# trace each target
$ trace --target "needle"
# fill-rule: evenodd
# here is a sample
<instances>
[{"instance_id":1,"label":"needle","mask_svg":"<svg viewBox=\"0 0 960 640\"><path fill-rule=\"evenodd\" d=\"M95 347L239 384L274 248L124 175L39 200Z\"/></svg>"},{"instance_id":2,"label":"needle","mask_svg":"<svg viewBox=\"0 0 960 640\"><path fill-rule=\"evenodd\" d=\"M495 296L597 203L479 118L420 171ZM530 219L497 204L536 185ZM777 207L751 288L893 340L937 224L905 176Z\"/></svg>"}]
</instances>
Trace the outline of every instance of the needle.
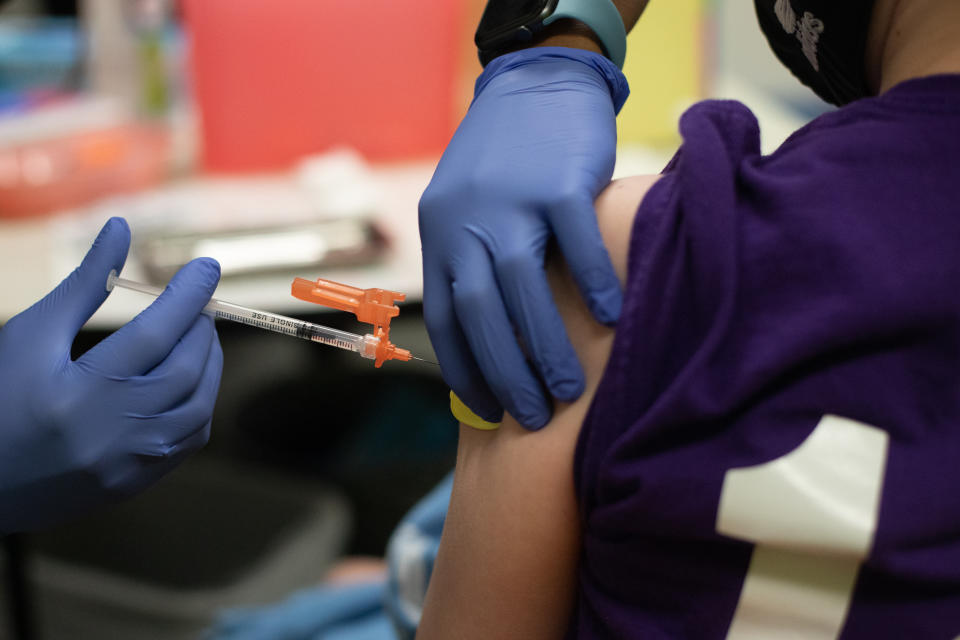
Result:
<instances>
[{"instance_id":1,"label":"needle","mask_svg":"<svg viewBox=\"0 0 960 640\"><path fill-rule=\"evenodd\" d=\"M415 356L413 356L411 354L411 358L420 361L430 364L434 365L439 366L437 362L436 362Z\"/></svg>"}]
</instances>

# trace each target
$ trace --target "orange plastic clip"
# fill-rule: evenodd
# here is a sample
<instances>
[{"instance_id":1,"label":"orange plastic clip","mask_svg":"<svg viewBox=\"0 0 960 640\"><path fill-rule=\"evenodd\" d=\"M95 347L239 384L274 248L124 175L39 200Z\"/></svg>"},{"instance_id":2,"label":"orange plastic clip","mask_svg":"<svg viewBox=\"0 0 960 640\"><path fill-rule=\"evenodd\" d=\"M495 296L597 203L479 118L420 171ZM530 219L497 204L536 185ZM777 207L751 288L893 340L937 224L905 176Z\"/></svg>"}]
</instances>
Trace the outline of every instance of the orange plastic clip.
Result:
<instances>
[{"instance_id":1,"label":"orange plastic clip","mask_svg":"<svg viewBox=\"0 0 960 640\"><path fill-rule=\"evenodd\" d=\"M380 339L375 354L375 367L379 367L387 360L395 359L406 361L411 360L411 354L408 350L397 347L389 341L389 326L391 319L399 314L400 308L393 303L405 300L405 294L377 288L361 289L327 280L321 278L313 281L298 277L294 279L291 291L292 295L299 299L337 309L354 313L359 321L373 324L374 330L373 335Z\"/></svg>"}]
</instances>

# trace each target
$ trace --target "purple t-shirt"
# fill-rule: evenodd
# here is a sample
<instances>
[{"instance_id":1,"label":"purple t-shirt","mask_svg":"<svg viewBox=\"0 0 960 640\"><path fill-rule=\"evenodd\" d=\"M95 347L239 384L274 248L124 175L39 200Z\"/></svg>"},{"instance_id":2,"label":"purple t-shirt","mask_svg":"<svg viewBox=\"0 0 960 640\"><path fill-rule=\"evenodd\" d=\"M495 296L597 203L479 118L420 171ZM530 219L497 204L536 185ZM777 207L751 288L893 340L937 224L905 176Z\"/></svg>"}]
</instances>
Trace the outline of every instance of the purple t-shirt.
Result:
<instances>
[{"instance_id":1,"label":"purple t-shirt","mask_svg":"<svg viewBox=\"0 0 960 640\"><path fill-rule=\"evenodd\" d=\"M862 100L819 118L793 135L773 155L761 156L757 121L739 102L698 103L680 119L683 147L640 205L632 231L625 301L611 357L579 439L574 472L584 530L578 596L570 636L580 638L767 638L789 629L804 638L955 638L960 635L960 74L907 81L881 97Z\"/></svg>"}]
</instances>

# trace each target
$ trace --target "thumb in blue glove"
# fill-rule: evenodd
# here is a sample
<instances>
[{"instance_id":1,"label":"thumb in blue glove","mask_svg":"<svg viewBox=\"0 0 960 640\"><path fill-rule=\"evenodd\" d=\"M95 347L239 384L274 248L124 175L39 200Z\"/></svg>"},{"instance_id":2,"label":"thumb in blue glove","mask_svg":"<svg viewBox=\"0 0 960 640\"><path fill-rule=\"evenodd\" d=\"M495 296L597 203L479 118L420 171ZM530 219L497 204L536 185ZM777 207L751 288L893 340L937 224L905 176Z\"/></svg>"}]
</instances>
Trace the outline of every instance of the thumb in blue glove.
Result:
<instances>
[{"instance_id":1,"label":"thumb in blue glove","mask_svg":"<svg viewBox=\"0 0 960 640\"><path fill-rule=\"evenodd\" d=\"M44 527L146 488L207 442L222 366L222 354L211 317L200 314L219 281L219 265L211 259L197 259L179 270L164 292L148 308L75 361L71 359L71 346L79 330L108 296L105 286L109 271L122 269L130 243L130 230L123 219L113 218L106 223L81 265L50 294L0 328L0 502L0 533Z\"/></svg>"},{"instance_id":2,"label":"thumb in blue glove","mask_svg":"<svg viewBox=\"0 0 960 640\"><path fill-rule=\"evenodd\" d=\"M616 141L615 115L629 92L621 71L603 56L578 49L537 47L504 55L490 62L478 80L473 103L447 148L420 203L420 229L423 253L425 321L446 382L461 400L485 421L499 422L503 407L526 428L542 428L552 413L548 393L563 401L575 400L584 389L584 375L554 303L545 273L544 260L547 244L554 238L587 304L598 321L612 325L618 318L623 295L598 227L593 201L613 175Z\"/></svg>"}]
</instances>

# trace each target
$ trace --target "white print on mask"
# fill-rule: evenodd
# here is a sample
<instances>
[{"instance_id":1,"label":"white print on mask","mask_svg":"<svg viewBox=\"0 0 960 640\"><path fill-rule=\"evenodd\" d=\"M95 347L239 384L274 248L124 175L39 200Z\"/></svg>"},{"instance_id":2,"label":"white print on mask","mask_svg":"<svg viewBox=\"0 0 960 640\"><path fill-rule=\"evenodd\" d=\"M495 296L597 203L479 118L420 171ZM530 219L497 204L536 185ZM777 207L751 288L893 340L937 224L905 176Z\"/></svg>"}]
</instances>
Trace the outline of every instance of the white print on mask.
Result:
<instances>
[{"instance_id":1,"label":"white print on mask","mask_svg":"<svg viewBox=\"0 0 960 640\"><path fill-rule=\"evenodd\" d=\"M815 70L819 71L819 65L817 57L817 51L819 39L825 28L823 21L807 11L798 20L789 0L776 0L774 9L776 15L785 31L789 34L795 34L801 45L803 53Z\"/></svg>"}]
</instances>

